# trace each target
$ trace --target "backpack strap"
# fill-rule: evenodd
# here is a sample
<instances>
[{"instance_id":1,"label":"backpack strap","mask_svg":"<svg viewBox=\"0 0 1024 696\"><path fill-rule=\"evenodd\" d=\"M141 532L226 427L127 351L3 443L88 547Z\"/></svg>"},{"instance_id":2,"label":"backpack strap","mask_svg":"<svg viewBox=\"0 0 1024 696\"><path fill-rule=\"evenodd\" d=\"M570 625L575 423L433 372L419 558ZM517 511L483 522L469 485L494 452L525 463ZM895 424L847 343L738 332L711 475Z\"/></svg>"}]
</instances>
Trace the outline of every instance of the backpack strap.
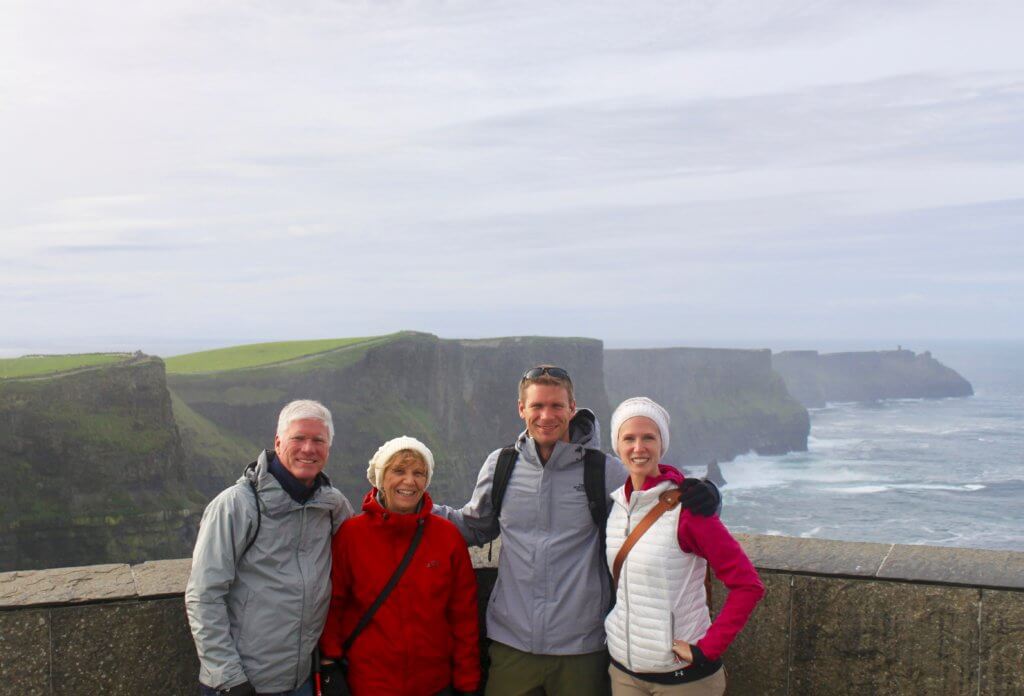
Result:
<instances>
[{"instance_id":1,"label":"backpack strap","mask_svg":"<svg viewBox=\"0 0 1024 696\"><path fill-rule=\"evenodd\" d=\"M260 531L261 525L261 512L260 497L258 493L256 482L251 477L246 479L253 493L255 501L255 506L257 515L256 520L256 527L252 537L247 543L241 554L238 557L236 564L241 560L252 546L256 540ZM251 468L255 469L256 461L247 466L247 471Z\"/></svg>"},{"instance_id":2,"label":"backpack strap","mask_svg":"<svg viewBox=\"0 0 1024 696\"><path fill-rule=\"evenodd\" d=\"M514 468L518 453L514 446L503 447L496 462L492 485L491 497L493 512L491 528L495 538L500 532L499 517L504 497ZM492 561L493 539L488 545L487 561Z\"/></svg>"},{"instance_id":3,"label":"backpack strap","mask_svg":"<svg viewBox=\"0 0 1024 696\"><path fill-rule=\"evenodd\" d=\"M605 468L606 458L603 452L593 449L585 449L584 466L584 486L591 516L598 530L600 553L600 563L602 567L606 567L606 529L608 514L608 501L605 477L606 470Z\"/></svg>"},{"instance_id":4,"label":"backpack strap","mask_svg":"<svg viewBox=\"0 0 1024 696\"><path fill-rule=\"evenodd\" d=\"M593 449L585 449L584 468L584 486L591 516L598 531L599 545L599 564L605 577L611 578L606 560L607 550L606 530L609 511L606 487L606 457L603 452ZM610 594L608 608L613 607L616 600L613 584L613 590Z\"/></svg>"},{"instance_id":5,"label":"backpack strap","mask_svg":"<svg viewBox=\"0 0 1024 696\"><path fill-rule=\"evenodd\" d=\"M497 529L504 497L519 453L514 447L510 446L501 449L495 468L492 484L491 499L493 511L492 526Z\"/></svg>"},{"instance_id":6,"label":"backpack strap","mask_svg":"<svg viewBox=\"0 0 1024 696\"><path fill-rule=\"evenodd\" d=\"M605 474L606 456L603 452L593 449L585 449L584 466L584 485L591 517L600 531L603 548L608 514L608 500L605 482Z\"/></svg>"}]
</instances>

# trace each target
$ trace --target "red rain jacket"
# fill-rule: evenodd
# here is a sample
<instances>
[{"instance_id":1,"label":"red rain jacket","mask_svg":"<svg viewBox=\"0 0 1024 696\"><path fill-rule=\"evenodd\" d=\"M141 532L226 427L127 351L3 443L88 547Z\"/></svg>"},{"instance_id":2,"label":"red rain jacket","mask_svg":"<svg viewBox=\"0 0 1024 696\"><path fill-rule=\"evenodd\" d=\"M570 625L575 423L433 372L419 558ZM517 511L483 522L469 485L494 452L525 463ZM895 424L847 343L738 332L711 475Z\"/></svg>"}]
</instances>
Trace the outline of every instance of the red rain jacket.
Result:
<instances>
[{"instance_id":1,"label":"red rain jacket","mask_svg":"<svg viewBox=\"0 0 1024 696\"><path fill-rule=\"evenodd\" d=\"M422 696L436 693L450 685L461 691L476 691L481 680L476 579L464 539L453 523L431 514L432 500L425 492L421 512L403 515L388 512L376 501L377 489L373 487L363 500L363 513L346 521L333 538L332 599L320 645L323 657L341 658L342 644L395 571L410 544L419 518L427 520L420 545L398 584L351 647L348 680L353 695L390 694L398 696Z\"/></svg>"}]
</instances>

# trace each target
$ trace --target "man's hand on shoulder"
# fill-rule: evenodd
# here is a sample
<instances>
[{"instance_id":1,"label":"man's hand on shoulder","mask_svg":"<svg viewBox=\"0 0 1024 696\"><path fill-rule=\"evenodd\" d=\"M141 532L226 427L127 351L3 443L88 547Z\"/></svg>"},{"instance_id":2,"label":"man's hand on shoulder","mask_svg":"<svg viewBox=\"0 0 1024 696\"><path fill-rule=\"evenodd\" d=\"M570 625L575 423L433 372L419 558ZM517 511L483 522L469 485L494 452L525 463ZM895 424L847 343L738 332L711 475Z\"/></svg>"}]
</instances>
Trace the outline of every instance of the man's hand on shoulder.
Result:
<instances>
[{"instance_id":1,"label":"man's hand on shoulder","mask_svg":"<svg viewBox=\"0 0 1024 696\"><path fill-rule=\"evenodd\" d=\"M719 509L721 501L721 494L713 483L704 479L686 478L680 486L681 493L680 504L682 508L690 510L694 513L705 517L715 515Z\"/></svg>"}]
</instances>

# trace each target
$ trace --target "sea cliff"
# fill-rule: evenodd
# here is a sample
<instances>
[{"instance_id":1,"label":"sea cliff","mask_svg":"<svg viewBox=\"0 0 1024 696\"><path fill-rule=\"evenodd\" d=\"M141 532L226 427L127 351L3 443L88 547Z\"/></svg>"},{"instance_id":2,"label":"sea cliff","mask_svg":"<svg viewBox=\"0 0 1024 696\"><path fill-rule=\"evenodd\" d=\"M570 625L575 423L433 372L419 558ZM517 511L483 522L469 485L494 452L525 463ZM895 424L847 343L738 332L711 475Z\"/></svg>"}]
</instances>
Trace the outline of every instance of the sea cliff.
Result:
<instances>
[{"instance_id":1,"label":"sea cliff","mask_svg":"<svg viewBox=\"0 0 1024 696\"><path fill-rule=\"evenodd\" d=\"M332 410L337 434L326 472L349 497L358 502L369 487L365 473L368 459L385 440L400 434L415 436L431 446L438 464L430 489L435 500L461 505L470 496L480 465L491 450L512 443L522 427L516 411L516 387L524 367L544 361L560 363L575 377L578 402L608 420L608 400L604 389L602 344L598 340L524 337L477 340L444 340L431 335L408 332L348 346L298 360L249 369L169 376L170 389L186 406L227 435L252 443L253 456L259 447L271 447L278 410L293 397L319 399Z\"/></svg>"},{"instance_id":2,"label":"sea cliff","mask_svg":"<svg viewBox=\"0 0 1024 696\"><path fill-rule=\"evenodd\" d=\"M808 408L822 407L828 402L872 401L899 398L936 398L969 396L973 394L972 385L955 371L939 362L927 351L916 355L913 351L900 349L895 351L851 352L824 354L813 351L786 351L772 355L772 365L782 376L790 393Z\"/></svg>"},{"instance_id":3,"label":"sea cliff","mask_svg":"<svg viewBox=\"0 0 1024 696\"><path fill-rule=\"evenodd\" d=\"M770 351L689 348L605 350L605 381L613 405L630 396L649 396L663 405L671 414L671 453L667 460L683 465L706 464L712 460L724 461L751 451L766 455L806 450L810 424L807 412L786 390L781 378L772 369Z\"/></svg>"},{"instance_id":4,"label":"sea cliff","mask_svg":"<svg viewBox=\"0 0 1024 696\"><path fill-rule=\"evenodd\" d=\"M133 560L188 554L202 500L188 483L184 453L173 416L161 359L136 355L118 362L59 374L0 380L0 570L22 569L93 563L108 559Z\"/></svg>"}]
</instances>

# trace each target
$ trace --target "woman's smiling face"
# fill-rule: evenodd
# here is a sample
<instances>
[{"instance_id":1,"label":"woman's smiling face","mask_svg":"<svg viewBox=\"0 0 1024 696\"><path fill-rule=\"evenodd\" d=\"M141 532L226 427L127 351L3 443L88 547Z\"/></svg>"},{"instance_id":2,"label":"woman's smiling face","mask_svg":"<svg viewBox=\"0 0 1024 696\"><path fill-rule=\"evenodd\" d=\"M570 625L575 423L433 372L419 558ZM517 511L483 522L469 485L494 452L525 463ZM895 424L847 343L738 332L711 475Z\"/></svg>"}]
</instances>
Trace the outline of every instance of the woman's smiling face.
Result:
<instances>
[{"instance_id":1,"label":"woman's smiling face","mask_svg":"<svg viewBox=\"0 0 1024 696\"><path fill-rule=\"evenodd\" d=\"M427 484L427 464L418 456L406 450L395 455L384 471L381 490L384 500L384 506L393 513L406 514L415 512L424 494Z\"/></svg>"},{"instance_id":2,"label":"woman's smiling face","mask_svg":"<svg viewBox=\"0 0 1024 696\"><path fill-rule=\"evenodd\" d=\"M644 416L636 416L625 421L620 427L616 444L616 452L626 467L631 476L653 477L658 475L662 443L660 431L656 423L651 419Z\"/></svg>"}]
</instances>

